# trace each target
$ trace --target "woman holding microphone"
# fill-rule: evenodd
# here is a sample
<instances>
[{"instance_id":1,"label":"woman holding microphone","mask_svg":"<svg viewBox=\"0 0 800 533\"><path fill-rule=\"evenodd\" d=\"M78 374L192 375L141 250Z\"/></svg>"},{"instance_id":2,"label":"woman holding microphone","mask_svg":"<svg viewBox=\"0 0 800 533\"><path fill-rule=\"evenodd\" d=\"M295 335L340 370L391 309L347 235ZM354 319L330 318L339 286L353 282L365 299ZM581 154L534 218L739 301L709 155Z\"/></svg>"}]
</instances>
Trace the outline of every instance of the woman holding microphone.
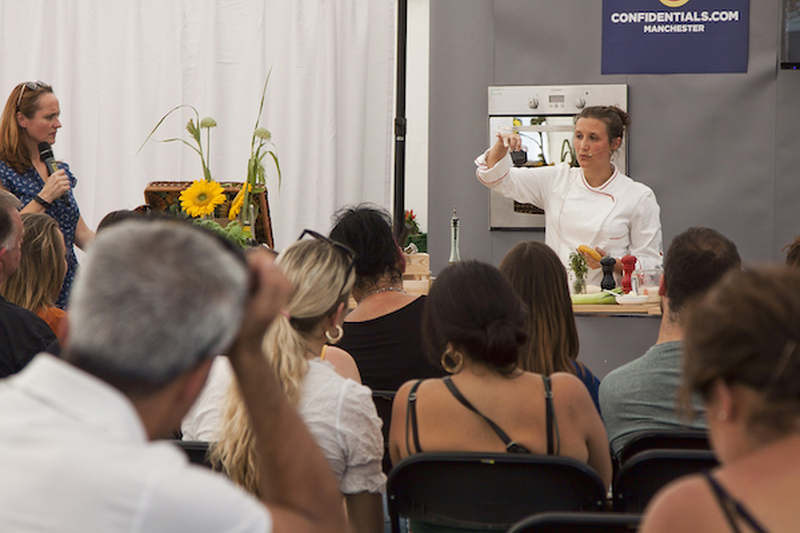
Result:
<instances>
[{"instance_id":1,"label":"woman holding microphone","mask_svg":"<svg viewBox=\"0 0 800 533\"><path fill-rule=\"evenodd\" d=\"M77 264L73 243L83 249L94 236L81 217L72 189L78 183L66 163L57 162L58 170L51 175L40 153L39 145L43 143L54 144L58 130L61 126L59 103L51 86L39 81L21 83L14 88L7 101L0 122L0 186L17 196L23 204L22 213L46 213L57 221L65 239L68 269L56 306L63 308L66 304Z\"/></svg>"},{"instance_id":2,"label":"woman holding microphone","mask_svg":"<svg viewBox=\"0 0 800 533\"><path fill-rule=\"evenodd\" d=\"M621 173L612 163L612 157L621 146L626 126L631 122L627 114L616 106L594 106L583 109L577 117L574 130L574 146L580 167L572 168L566 163L535 168L514 168L509 152L521 149L521 138L515 133L498 133L496 142L489 150L476 159L478 179L485 185L503 195L520 202L533 204L545 210L545 241L557 254L565 266L569 268L569 255L581 245L589 246L601 256L609 255L617 259L615 270L621 272L620 258L628 253L637 256L643 269L659 268L662 261L662 237L659 206L651 189ZM602 277L599 260L584 252L590 270L586 283L599 285Z\"/></svg>"}]
</instances>

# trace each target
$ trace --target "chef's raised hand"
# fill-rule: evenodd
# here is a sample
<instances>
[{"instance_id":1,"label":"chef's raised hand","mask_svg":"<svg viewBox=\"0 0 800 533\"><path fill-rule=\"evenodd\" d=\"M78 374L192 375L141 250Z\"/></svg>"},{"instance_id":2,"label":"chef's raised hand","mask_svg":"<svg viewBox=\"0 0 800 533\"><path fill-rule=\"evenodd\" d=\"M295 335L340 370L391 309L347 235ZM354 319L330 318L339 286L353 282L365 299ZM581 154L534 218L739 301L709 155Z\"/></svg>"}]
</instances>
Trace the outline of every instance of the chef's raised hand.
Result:
<instances>
[{"instance_id":1,"label":"chef's raised hand","mask_svg":"<svg viewBox=\"0 0 800 533\"><path fill-rule=\"evenodd\" d=\"M601 260L597 260L589 254L583 251L580 252L586 257L587 266L591 269L597 269L602 268L600 261ZM600 259L601 259L609 255L607 251L599 247L595 247L594 250L601 255ZM616 260L614 267L614 271L621 274L622 270L621 268L622 264L620 260Z\"/></svg>"},{"instance_id":2,"label":"chef's raised hand","mask_svg":"<svg viewBox=\"0 0 800 533\"><path fill-rule=\"evenodd\" d=\"M515 133L496 133L496 141L487 154L486 161L488 167L491 168L499 161L510 151L517 151L521 149L522 143L520 136Z\"/></svg>"},{"instance_id":3,"label":"chef's raised hand","mask_svg":"<svg viewBox=\"0 0 800 533\"><path fill-rule=\"evenodd\" d=\"M600 248L591 249L587 246L583 245L578 248L579 253L581 253L585 259L587 266L591 269L598 269L602 267L600 260L608 254Z\"/></svg>"}]
</instances>

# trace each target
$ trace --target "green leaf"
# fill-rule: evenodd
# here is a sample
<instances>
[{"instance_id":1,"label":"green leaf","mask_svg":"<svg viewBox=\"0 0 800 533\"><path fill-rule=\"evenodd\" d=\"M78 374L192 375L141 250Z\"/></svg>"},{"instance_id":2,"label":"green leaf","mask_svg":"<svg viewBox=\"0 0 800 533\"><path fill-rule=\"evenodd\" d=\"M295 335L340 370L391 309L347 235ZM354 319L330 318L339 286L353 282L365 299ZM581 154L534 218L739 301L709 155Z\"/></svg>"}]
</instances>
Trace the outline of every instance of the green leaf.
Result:
<instances>
[{"instance_id":1,"label":"green leaf","mask_svg":"<svg viewBox=\"0 0 800 533\"><path fill-rule=\"evenodd\" d=\"M282 175L277 155L272 151L267 152L272 156L274 163L275 163L278 174L278 183L279 189L281 185Z\"/></svg>"},{"instance_id":2,"label":"green leaf","mask_svg":"<svg viewBox=\"0 0 800 533\"><path fill-rule=\"evenodd\" d=\"M188 104L182 104L173 108L164 115L158 122L148 135L140 147L137 151L137 154L151 138L165 120L174 112L180 109L185 108L191 108L199 118L199 115L194 107Z\"/></svg>"}]
</instances>

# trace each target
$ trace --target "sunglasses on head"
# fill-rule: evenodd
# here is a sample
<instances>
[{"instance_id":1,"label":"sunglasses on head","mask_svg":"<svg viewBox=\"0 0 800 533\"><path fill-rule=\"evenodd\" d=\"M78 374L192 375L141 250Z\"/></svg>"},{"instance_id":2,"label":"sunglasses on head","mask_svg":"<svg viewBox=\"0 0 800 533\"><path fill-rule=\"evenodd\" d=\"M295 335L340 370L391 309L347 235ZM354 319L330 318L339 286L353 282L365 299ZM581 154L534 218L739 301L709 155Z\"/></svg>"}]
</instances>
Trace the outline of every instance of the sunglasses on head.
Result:
<instances>
[{"instance_id":1,"label":"sunglasses on head","mask_svg":"<svg viewBox=\"0 0 800 533\"><path fill-rule=\"evenodd\" d=\"M22 86L18 99L16 108L18 112L19 110L22 99L26 89L30 91L36 91L40 89L48 88L51 86L41 81L37 81L35 82L25 82Z\"/></svg>"},{"instance_id":2,"label":"sunglasses on head","mask_svg":"<svg viewBox=\"0 0 800 533\"><path fill-rule=\"evenodd\" d=\"M350 275L354 268L357 255L354 250L339 242L333 240L317 232L311 230L305 229L301 234L298 241L302 240L307 234L315 239L326 242L341 252L348 259L350 263L344 278L344 282L339 292L340 296L343 293Z\"/></svg>"}]
</instances>

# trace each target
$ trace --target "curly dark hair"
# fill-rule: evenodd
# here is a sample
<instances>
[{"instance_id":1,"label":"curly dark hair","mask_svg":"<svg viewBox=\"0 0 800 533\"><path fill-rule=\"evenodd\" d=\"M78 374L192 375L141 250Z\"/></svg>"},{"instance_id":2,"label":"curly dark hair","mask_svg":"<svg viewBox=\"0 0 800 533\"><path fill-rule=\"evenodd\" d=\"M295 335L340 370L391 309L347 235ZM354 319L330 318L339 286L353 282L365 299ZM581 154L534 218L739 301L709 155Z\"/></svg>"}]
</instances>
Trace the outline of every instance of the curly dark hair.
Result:
<instances>
[{"instance_id":1,"label":"curly dark hair","mask_svg":"<svg viewBox=\"0 0 800 533\"><path fill-rule=\"evenodd\" d=\"M393 237L390 213L379 207L368 203L343 208L334 214L334 226L330 233L330 238L351 248L358 255L355 263L356 277L356 287L363 288L373 285L382 277L389 276L394 283L402 280L402 271L400 266L402 262L401 251Z\"/></svg>"}]
</instances>

